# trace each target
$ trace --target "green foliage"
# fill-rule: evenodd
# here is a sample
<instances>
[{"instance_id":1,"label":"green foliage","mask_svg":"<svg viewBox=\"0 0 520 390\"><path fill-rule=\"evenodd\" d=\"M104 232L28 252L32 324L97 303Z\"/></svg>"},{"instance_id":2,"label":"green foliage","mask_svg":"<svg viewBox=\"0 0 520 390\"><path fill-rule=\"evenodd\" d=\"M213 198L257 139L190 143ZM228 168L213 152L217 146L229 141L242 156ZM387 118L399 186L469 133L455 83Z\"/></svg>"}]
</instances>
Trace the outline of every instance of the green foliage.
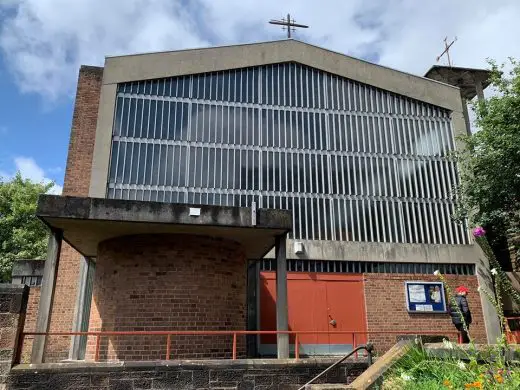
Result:
<instances>
[{"instance_id":1,"label":"green foliage","mask_svg":"<svg viewBox=\"0 0 520 390\"><path fill-rule=\"evenodd\" d=\"M511 72L504 72L504 65L500 66L490 61L492 75L490 80L497 93L483 102L475 102L476 124L479 129L474 135L460 137L467 147L456 154L461 172L460 180L458 217L462 218L469 217L471 225L491 226L498 235L516 236L520 231L520 62L510 59Z\"/></svg>"},{"instance_id":2,"label":"green foliage","mask_svg":"<svg viewBox=\"0 0 520 390\"><path fill-rule=\"evenodd\" d=\"M498 284L503 292L504 296L508 296L512 301L520 305L520 293L516 291L507 275L502 269L493 252L489 244L489 243L485 237L480 237L475 239L486 255L489 261L490 268L496 270L496 275L494 276L497 284Z\"/></svg>"},{"instance_id":3,"label":"green foliage","mask_svg":"<svg viewBox=\"0 0 520 390\"><path fill-rule=\"evenodd\" d=\"M0 177L0 281L10 281L12 267L14 259L40 259L45 257L48 235L46 226L38 220L35 215L38 196L47 192L54 184L34 183L27 179L23 180L19 172L13 179L4 182Z\"/></svg>"},{"instance_id":4,"label":"green foliage","mask_svg":"<svg viewBox=\"0 0 520 390\"><path fill-rule=\"evenodd\" d=\"M506 368L500 368L492 363L479 363L475 360L463 362L455 358L438 358L430 356L423 350L417 347L412 349L399 361L395 365L387 375L381 387L382 390L427 390L450 389L496 389L515 390L520 388L520 367L513 365Z\"/></svg>"}]
</instances>

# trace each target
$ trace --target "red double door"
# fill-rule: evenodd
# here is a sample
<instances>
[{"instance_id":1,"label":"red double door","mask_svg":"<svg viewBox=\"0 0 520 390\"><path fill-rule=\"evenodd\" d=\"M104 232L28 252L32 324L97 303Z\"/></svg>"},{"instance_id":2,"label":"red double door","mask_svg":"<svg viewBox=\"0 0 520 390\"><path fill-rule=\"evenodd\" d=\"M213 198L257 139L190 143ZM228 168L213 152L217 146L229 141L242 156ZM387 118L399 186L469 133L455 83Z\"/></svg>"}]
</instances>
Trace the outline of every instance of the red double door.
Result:
<instances>
[{"instance_id":1,"label":"red double door","mask_svg":"<svg viewBox=\"0 0 520 390\"><path fill-rule=\"evenodd\" d=\"M346 353L354 347L365 343L367 338L365 334L354 332L366 332L366 316L363 281L362 275L352 274L312 273L288 273L288 296L289 330L298 331L311 331L332 332L328 334L303 334L299 336L300 354L305 355L338 355ZM276 330L276 284L274 272L260 272L260 330ZM268 335L260 336L259 353L265 355L273 355L276 351L276 337ZM291 351L294 351L294 336L291 336ZM333 332L348 332L346 333L331 333Z\"/></svg>"}]
</instances>

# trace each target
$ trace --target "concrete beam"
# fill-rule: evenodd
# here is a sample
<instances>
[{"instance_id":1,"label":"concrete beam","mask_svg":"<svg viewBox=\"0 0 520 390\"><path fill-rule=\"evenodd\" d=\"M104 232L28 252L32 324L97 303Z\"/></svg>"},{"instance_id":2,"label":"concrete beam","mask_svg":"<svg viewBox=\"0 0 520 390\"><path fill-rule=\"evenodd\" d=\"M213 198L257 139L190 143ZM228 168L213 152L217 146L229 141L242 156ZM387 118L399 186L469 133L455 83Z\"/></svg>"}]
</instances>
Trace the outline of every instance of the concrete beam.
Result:
<instances>
[{"instance_id":1,"label":"concrete beam","mask_svg":"<svg viewBox=\"0 0 520 390\"><path fill-rule=\"evenodd\" d=\"M48 243L47 257L44 270L37 321L36 324L36 332L48 332L50 324L57 276L63 236L62 230L51 230ZM33 343L31 363L42 363L45 349L46 340L46 336L36 336Z\"/></svg>"},{"instance_id":2,"label":"concrete beam","mask_svg":"<svg viewBox=\"0 0 520 390\"><path fill-rule=\"evenodd\" d=\"M115 110L117 88L117 84L103 84L101 90L96 127L95 144L92 160L89 194L90 197L105 198L107 187L106 182L108 175L108 171L110 163L110 153L111 147L113 118Z\"/></svg>"},{"instance_id":3,"label":"concrete beam","mask_svg":"<svg viewBox=\"0 0 520 390\"><path fill-rule=\"evenodd\" d=\"M194 205L141 201L48 195L40 195L36 213L39 218L49 223L58 220L87 220L109 222L127 222L205 226L247 228L254 229L277 229L288 232L292 227L292 216L290 211L270 209L257 209L256 224L253 226L251 208L241 207L202 205Z\"/></svg>"},{"instance_id":4,"label":"concrete beam","mask_svg":"<svg viewBox=\"0 0 520 390\"><path fill-rule=\"evenodd\" d=\"M287 259L303 259L341 261L361 261L419 263L430 263L475 264L475 259L478 254L475 249L476 245L449 245L427 244L390 243L362 242L298 240L287 239ZM300 254L294 253L294 242L303 242L304 253ZM275 259L275 251L271 250L264 258Z\"/></svg>"},{"instance_id":5,"label":"concrete beam","mask_svg":"<svg viewBox=\"0 0 520 390\"><path fill-rule=\"evenodd\" d=\"M282 331L288 331L288 306L287 283L287 271L286 248L286 235L281 235L276 237L275 249L276 255L276 308L277 330ZM285 359L289 358L289 334L277 334L277 355L278 359Z\"/></svg>"}]
</instances>

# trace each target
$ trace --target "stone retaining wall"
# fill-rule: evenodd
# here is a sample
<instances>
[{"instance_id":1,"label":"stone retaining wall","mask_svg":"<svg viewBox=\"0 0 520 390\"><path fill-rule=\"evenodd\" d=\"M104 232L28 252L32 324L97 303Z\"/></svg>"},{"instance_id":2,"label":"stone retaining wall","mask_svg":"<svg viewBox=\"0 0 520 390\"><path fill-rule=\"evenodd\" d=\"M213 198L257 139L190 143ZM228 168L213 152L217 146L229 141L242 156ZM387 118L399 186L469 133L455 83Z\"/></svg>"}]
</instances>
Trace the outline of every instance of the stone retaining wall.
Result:
<instances>
[{"instance_id":1,"label":"stone retaining wall","mask_svg":"<svg viewBox=\"0 0 520 390\"><path fill-rule=\"evenodd\" d=\"M330 359L305 359L298 362L291 360L254 360L221 361L223 360L190 361L109 363L75 363L28 365L19 365L12 370L9 376L7 385L9 390L42 389L56 390L67 389L84 390L88 389L101 390L125 390L170 389L181 390L185 389L266 390L293 390L297 389L329 366L334 361ZM367 368L366 362L355 362L351 361L342 365L319 380L318 383L350 383Z\"/></svg>"},{"instance_id":2,"label":"stone retaining wall","mask_svg":"<svg viewBox=\"0 0 520 390\"><path fill-rule=\"evenodd\" d=\"M19 346L20 335L23 330L29 292L29 287L22 285L0 284L0 390L4 388L4 384L7 380L9 373L14 361L18 360L20 351Z\"/></svg>"}]
</instances>

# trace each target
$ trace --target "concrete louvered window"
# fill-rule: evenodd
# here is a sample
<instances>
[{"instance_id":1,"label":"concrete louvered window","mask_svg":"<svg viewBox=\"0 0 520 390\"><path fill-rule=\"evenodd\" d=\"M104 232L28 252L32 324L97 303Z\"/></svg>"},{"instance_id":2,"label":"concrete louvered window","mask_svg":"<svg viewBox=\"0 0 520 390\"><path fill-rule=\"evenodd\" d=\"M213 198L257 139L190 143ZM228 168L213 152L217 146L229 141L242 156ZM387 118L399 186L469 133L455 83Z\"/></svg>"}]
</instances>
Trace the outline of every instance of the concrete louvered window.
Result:
<instances>
[{"instance_id":1,"label":"concrete louvered window","mask_svg":"<svg viewBox=\"0 0 520 390\"><path fill-rule=\"evenodd\" d=\"M447 155L455 148L450 116L448 110L298 64L286 63L229 71L119 84L117 96L107 194L109 198L201 204L248 206L255 201L259 207L292 209L294 222L293 239L377 242L467 244L469 239L466 227L451 220L455 200L453 190L458 181L456 165Z\"/></svg>"},{"instance_id":2,"label":"concrete louvered window","mask_svg":"<svg viewBox=\"0 0 520 390\"><path fill-rule=\"evenodd\" d=\"M475 275L475 264L452 264L418 263L377 262L357 261L340 261L297 259L287 259L287 270L290 272L308 272L331 273L378 273L421 274L433 274L435 270L439 270L442 274L449 275ZM259 262L259 267L260 271L275 271L276 267L276 260L268 259L264 259Z\"/></svg>"}]
</instances>

